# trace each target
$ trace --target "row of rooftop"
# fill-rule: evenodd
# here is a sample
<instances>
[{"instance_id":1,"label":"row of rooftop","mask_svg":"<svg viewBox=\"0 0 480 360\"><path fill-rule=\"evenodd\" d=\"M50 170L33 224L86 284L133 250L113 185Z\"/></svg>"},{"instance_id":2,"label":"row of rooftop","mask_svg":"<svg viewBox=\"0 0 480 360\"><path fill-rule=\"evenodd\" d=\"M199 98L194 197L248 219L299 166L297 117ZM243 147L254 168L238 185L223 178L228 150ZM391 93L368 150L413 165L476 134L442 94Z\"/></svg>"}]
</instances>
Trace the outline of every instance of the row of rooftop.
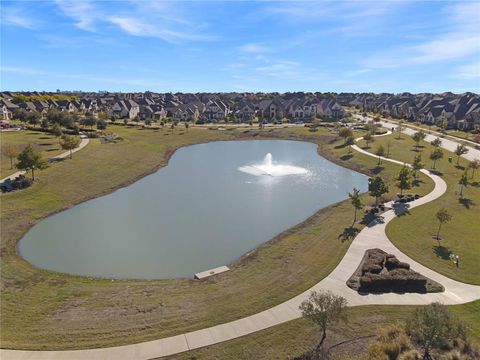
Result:
<instances>
[{"instance_id":1,"label":"row of rooftop","mask_svg":"<svg viewBox=\"0 0 480 360\"><path fill-rule=\"evenodd\" d=\"M285 93L159 93L150 92L138 93L110 93L106 92L94 93L80 92L58 93L28 92L1 92L0 97L3 117L8 119L16 108L43 113L53 108L63 111L91 113L106 112L110 116L118 119L125 118L140 120L170 118L185 121L195 121L199 119L215 122L225 120L247 122L256 117L265 121L287 118L297 121L309 121L316 118L335 120L344 117L344 106L352 106L368 111L373 111L400 118L432 124L436 124L448 122L449 127L467 130L480 127L480 96L474 93L454 94L449 92L440 94L423 93L419 94L404 93L400 94L346 93L309 93L305 92Z\"/></svg>"}]
</instances>

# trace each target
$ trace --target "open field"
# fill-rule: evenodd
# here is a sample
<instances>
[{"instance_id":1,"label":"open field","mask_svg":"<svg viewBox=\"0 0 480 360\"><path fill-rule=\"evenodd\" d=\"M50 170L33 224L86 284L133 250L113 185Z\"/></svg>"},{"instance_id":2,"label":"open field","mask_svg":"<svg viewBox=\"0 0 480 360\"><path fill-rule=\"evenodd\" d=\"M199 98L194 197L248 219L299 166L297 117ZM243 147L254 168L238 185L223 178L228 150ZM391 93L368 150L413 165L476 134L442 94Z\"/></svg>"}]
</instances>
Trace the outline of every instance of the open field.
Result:
<instances>
[{"instance_id":1,"label":"open field","mask_svg":"<svg viewBox=\"0 0 480 360\"><path fill-rule=\"evenodd\" d=\"M480 284L480 264L478 260L480 249L479 235L480 231L480 207L480 171L476 172L474 180L469 172L468 176L470 184L464 191L464 199L460 199L458 182L465 168L469 164L467 160L461 159L459 168L456 164L457 156L444 149L444 158L437 162L436 168L442 175L448 186L447 193L439 199L414 210L410 214L395 219L387 227L387 235L398 248L417 261L453 279L474 284ZM390 141L392 157L401 161L412 162L414 156L418 154L415 150L415 144L411 137L404 134L399 140L396 134L379 138L371 145L371 151L381 144L385 146ZM453 220L449 223L443 225L441 235L444 239L439 243L431 237L436 234L438 223L434 214L442 207L446 207L453 216ZM426 142L421 142L420 150L425 168L430 169L432 165L429 155L433 149L432 145ZM460 265L458 269L449 258L450 252L460 256ZM452 162L447 161L452 156ZM363 140L360 145L364 144Z\"/></svg>"},{"instance_id":2,"label":"open field","mask_svg":"<svg viewBox=\"0 0 480 360\"><path fill-rule=\"evenodd\" d=\"M323 278L336 266L348 247L350 241L342 241L342 233L352 222L353 210L347 201L321 210L305 222L289 230L232 265L232 272L202 282L185 279L150 281L118 281L90 279L49 272L33 268L16 254L15 244L29 226L47 215L128 184L158 168L177 147L202 142L220 140L272 138L286 138L312 141L319 144L319 152L341 164L367 173L377 171L375 159L358 153L347 154L348 149L342 147L342 141L325 129L313 133L304 128L280 129L259 131L254 129L247 133L235 130L219 131L192 128L187 132L183 129L153 131L113 126L109 127L126 140L115 144L102 144L96 139L71 160L65 161L39 173L38 183L25 191L2 196L2 324L2 348L44 349L81 348L107 346L144 341L177 334L225 322L258 312L297 295ZM384 163L380 172L392 182L400 166ZM414 193L425 194L433 188L433 183L425 177ZM393 197L396 192L392 185L389 197ZM365 202L373 202L372 198L364 197Z\"/></svg>"},{"instance_id":3,"label":"open field","mask_svg":"<svg viewBox=\"0 0 480 360\"><path fill-rule=\"evenodd\" d=\"M0 133L2 151L0 161L1 166L0 169L0 180L18 171L15 167L15 161L14 159L13 169L11 169L10 159L3 153L3 147L10 144L17 147L20 151L29 143L33 145L36 149L40 151L44 159L53 157L65 151L61 149L58 138L51 134L35 131L5 131Z\"/></svg>"}]
</instances>

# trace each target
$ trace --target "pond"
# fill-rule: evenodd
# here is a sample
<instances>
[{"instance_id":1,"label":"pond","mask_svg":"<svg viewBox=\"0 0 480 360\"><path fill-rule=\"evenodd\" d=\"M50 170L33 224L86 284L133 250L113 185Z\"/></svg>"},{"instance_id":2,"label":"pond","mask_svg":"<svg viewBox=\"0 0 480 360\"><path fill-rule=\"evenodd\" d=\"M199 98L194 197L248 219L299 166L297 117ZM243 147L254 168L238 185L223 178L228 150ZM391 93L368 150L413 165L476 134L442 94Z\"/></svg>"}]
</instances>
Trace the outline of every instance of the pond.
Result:
<instances>
[{"instance_id":1,"label":"pond","mask_svg":"<svg viewBox=\"0 0 480 360\"><path fill-rule=\"evenodd\" d=\"M179 149L174 153L167 166L131 185L99 198L88 201L43 220L31 228L18 245L20 254L33 265L41 268L78 275L115 278L148 279L191 277L195 273L231 263L249 251L310 216L318 210L346 198L353 187L367 191L367 177L337 165L317 155L316 144L304 142L277 140L227 141L195 145Z\"/></svg>"}]
</instances>

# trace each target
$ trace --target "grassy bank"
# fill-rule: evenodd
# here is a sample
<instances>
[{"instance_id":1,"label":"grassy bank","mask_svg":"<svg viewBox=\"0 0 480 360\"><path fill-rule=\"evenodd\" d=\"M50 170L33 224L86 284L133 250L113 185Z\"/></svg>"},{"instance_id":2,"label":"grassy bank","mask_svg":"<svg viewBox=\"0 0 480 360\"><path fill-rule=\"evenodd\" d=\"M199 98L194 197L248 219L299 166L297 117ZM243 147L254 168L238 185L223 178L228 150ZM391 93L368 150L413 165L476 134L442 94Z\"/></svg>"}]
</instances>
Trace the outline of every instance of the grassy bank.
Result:
<instances>
[{"instance_id":1,"label":"grassy bank","mask_svg":"<svg viewBox=\"0 0 480 360\"><path fill-rule=\"evenodd\" d=\"M333 205L320 211L303 223L283 233L232 265L230 272L202 282L185 279L149 281L122 281L98 280L49 272L34 268L17 255L15 245L28 228L44 217L88 199L105 194L126 185L164 165L172 152L178 147L208 141L244 139L281 138L312 141L319 144L319 152L340 164L368 173L379 171L392 182L400 166L384 163L381 169L376 168L376 159L356 153L347 154L348 150L342 146L342 141L323 128L313 134L304 128L265 130L218 131L192 128L187 132L183 129L145 130L115 126L111 126L125 140L116 144L102 144L95 139L83 150L75 154L73 160L66 160L39 173L39 182L27 190L2 196L2 253L1 334L2 348L49 349L100 347L144 341L177 334L237 319L265 309L288 299L307 289L325 277L339 263L350 243L342 238L345 228L351 225L353 210L348 202ZM426 178L414 192L424 195L433 188L432 182ZM389 198L396 193L392 184ZM374 201L368 197L364 197L365 201Z\"/></svg>"},{"instance_id":2,"label":"grassy bank","mask_svg":"<svg viewBox=\"0 0 480 360\"><path fill-rule=\"evenodd\" d=\"M169 360L186 360L194 359L211 360L216 359L229 360L256 359L260 360L275 359L288 359L298 356L315 347L319 340L320 336L318 329L310 322L304 319L298 319L247 336L204 348L165 358ZM375 337L367 337L378 333L379 329L389 323L402 322L413 313L416 307L412 306L365 306L348 309L348 322L335 325L328 334L325 344L326 348L336 346L331 350L335 355L349 357L353 359L366 359L365 351L368 345ZM459 318L470 324L474 324L471 328L471 334L473 342L480 343L480 325L478 317L480 310L480 300L469 304L449 307Z\"/></svg>"},{"instance_id":3,"label":"grassy bank","mask_svg":"<svg viewBox=\"0 0 480 360\"><path fill-rule=\"evenodd\" d=\"M3 148L7 145L15 145L20 152L27 144L32 144L34 148L41 152L44 159L53 157L65 151L61 149L58 138L53 135L47 133L35 131L5 131L0 133L2 148L0 160L0 179L1 179L6 177L19 170L15 168L15 159L12 169L10 159L3 152Z\"/></svg>"},{"instance_id":4,"label":"grassy bank","mask_svg":"<svg viewBox=\"0 0 480 360\"><path fill-rule=\"evenodd\" d=\"M460 198L458 182L464 170L468 164L468 160L460 159L460 166L456 166L457 158L453 153L444 150L444 158L437 162L436 167L443 180L447 183L448 188L446 193L440 198L419 208L413 209L405 216L399 217L388 224L386 232L389 238L398 248L417 261L430 268L451 278L464 282L475 284L480 284L480 264L478 260L480 249L479 235L480 231L480 207L480 171L476 172L475 178L471 179L471 172L468 176L469 185L464 191L464 199ZM421 147L415 151L415 144L411 137L404 135L399 140L396 134L376 139L371 145L372 151L381 144L391 143L391 156L396 159L412 163L414 155L421 154L425 168L430 169L434 163L428 158L434 146L426 142L421 142ZM439 243L431 237L435 235L439 224L434 214L444 206L453 216L452 221L444 225L441 234L443 238ZM450 252L460 256L460 265L458 269L449 258ZM448 162L449 156L454 161Z\"/></svg>"}]
</instances>

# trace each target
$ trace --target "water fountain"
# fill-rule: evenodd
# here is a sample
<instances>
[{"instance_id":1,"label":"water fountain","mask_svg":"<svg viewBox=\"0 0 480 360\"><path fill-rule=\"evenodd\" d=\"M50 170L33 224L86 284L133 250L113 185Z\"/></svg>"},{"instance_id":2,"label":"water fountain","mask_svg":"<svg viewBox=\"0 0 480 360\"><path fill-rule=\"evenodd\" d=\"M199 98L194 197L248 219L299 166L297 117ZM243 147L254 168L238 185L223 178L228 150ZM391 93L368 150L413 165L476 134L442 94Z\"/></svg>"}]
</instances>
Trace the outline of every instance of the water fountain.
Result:
<instances>
[{"instance_id":1,"label":"water fountain","mask_svg":"<svg viewBox=\"0 0 480 360\"><path fill-rule=\"evenodd\" d=\"M274 164L272 160L272 154L268 152L262 163L250 165L242 166L237 169L241 171L252 175L259 176L269 176L276 177L290 175L303 175L308 174L308 170L304 168L286 164Z\"/></svg>"}]
</instances>

